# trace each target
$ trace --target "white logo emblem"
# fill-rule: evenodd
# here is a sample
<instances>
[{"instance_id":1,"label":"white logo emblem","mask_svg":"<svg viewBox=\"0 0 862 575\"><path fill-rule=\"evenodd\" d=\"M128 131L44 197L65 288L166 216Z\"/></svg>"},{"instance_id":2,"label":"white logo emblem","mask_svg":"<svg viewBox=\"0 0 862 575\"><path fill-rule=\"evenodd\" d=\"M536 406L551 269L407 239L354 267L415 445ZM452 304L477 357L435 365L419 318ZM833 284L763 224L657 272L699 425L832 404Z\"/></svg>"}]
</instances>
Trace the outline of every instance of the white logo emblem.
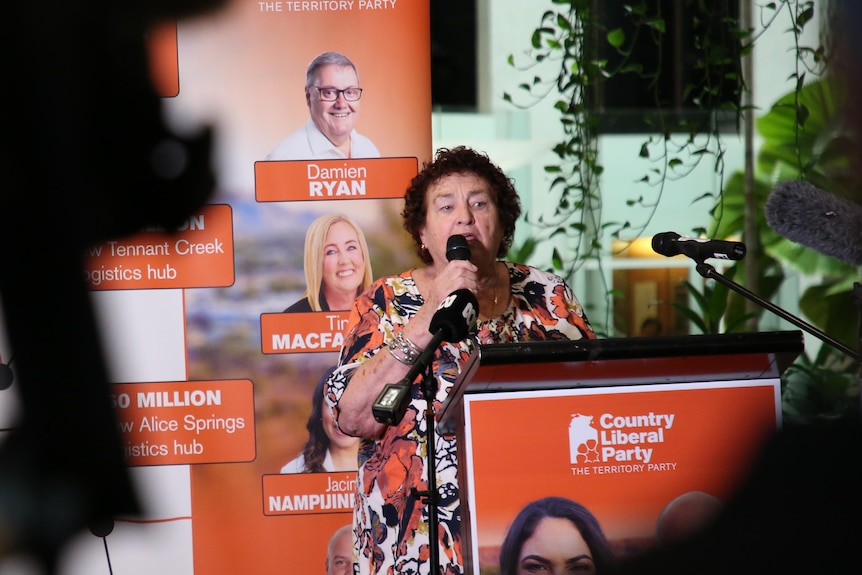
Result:
<instances>
[{"instance_id":1,"label":"white logo emblem","mask_svg":"<svg viewBox=\"0 0 862 575\"><path fill-rule=\"evenodd\" d=\"M591 425L594 417L580 414L573 414L569 427L570 460L572 464L599 462L598 443L599 431Z\"/></svg>"}]
</instances>

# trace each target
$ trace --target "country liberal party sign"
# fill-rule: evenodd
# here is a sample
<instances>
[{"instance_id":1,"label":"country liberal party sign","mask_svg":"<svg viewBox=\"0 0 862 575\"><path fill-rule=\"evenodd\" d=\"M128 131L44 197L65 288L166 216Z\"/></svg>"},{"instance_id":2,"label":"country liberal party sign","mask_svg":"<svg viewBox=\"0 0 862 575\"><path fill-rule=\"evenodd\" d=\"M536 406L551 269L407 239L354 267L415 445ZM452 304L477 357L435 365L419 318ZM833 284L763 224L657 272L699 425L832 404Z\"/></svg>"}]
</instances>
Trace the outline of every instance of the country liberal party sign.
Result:
<instances>
[{"instance_id":1,"label":"country liberal party sign","mask_svg":"<svg viewBox=\"0 0 862 575\"><path fill-rule=\"evenodd\" d=\"M767 379L530 391L464 396L466 477L462 477L469 487L470 531L474 573L496 573L499 566L494 561L482 563L480 558L497 557L507 528L522 507L544 496L564 496L586 506L597 518L610 542L618 549L645 549L651 545L659 511L674 498L690 491L702 491L725 501L738 485L760 447L780 424L779 379ZM516 458L499 457L501 444Z\"/></svg>"}]
</instances>

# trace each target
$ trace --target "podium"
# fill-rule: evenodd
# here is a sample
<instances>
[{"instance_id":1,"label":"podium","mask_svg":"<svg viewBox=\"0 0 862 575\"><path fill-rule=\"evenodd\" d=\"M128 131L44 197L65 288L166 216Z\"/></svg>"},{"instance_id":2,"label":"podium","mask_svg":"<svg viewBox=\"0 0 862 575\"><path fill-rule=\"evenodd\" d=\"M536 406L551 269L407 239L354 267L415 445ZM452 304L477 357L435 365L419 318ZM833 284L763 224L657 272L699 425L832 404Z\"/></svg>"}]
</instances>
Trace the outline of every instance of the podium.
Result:
<instances>
[{"instance_id":1,"label":"podium","mask_svg":"<svg viewBox=\"0 0 862 575\"><path fill-rule=\"evenodd\" d=\"M650 548L658 516L667 503L686 492L703 491L725 501L732 494L762 447L781 424L780 375L804 349L802 331L776 332L570 341L551 341L480 346L469 360L437 414L439 433L457 436L461 495L462 543L466 573L487 575L499 572L499 548L514 517L529 502L549 495L575 500L592 511L615 550L623 555Z\"/></svg>"}]
</instances>

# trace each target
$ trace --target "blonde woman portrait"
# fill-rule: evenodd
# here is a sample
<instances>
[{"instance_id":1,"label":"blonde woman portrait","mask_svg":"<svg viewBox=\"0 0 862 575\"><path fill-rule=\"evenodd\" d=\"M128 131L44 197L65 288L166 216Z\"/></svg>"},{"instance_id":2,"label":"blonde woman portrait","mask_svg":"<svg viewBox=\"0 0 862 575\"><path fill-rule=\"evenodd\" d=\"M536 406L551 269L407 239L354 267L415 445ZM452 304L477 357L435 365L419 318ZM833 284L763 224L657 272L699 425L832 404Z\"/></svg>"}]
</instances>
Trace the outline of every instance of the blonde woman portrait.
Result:
<instances>
[{"instance_id":1,"label":"blonde woman portrait","mask_svg":"<svg viewBox=\"0 0 862 575\"><path fill-rule=\"evenodd\" d=\"M288 313L299 312L339 311L350 310L357 296L370 286L373 280L369 253L365 236L358 224L349 217L342 214L325 214L313 221L306 233L304 253L304 268L307 287L300 300L283 311Z\"/></svg>"}]
</instances>

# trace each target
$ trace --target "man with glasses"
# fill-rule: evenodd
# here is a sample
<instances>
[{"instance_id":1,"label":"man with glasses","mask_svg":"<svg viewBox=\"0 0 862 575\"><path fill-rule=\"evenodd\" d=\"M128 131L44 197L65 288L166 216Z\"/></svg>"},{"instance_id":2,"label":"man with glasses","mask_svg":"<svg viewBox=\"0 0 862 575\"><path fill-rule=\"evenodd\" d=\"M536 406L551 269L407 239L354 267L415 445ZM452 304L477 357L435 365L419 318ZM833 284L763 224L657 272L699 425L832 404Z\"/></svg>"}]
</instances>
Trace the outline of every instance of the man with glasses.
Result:
<instances>
[{"instance_id":1,"label":"man with glasses","mask_svg":"<svg viewBox=\"0 0 862 575\"><path fill-rule=\"evenodd\" d=\"M356 67L346 56L337 52L325 52L314 58L307 68L305 94L310 116L305 125L279 143L265 159L272 160L362 158L380 157L380 152L368 138L356 132L355 124L359 115L362 92Z\"/></svg>"}]
</instances>

